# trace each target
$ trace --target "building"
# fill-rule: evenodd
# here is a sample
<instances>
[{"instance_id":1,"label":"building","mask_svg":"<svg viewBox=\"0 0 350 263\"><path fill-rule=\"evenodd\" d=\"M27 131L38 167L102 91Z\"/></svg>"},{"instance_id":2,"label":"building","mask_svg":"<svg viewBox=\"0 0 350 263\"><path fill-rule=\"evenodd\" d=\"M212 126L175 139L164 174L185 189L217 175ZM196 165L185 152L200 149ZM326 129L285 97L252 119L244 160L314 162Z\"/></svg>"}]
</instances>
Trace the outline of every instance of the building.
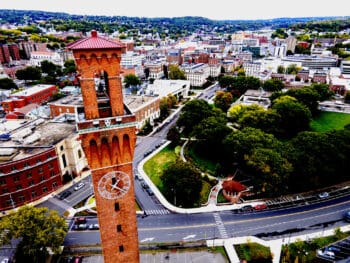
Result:
<instances>
[{"instance_id":1,"label":"building","mask_svg":"<svg viewBox=\"0 0 350 263\"><path fill-rule=\"evenodd\" d=\"M125 47L122 43L107 39L98 36L96 31L92 31L91 36L72 43L67 47L72 51L81 76L80 80L84 109L81 120L77 124L78 130L84 151L91 169L92 182L94 189L98 219L100 228L101 245L105 263L113 263L118 262L122 263L139 262L138 236L136 219L133 169L132 164L134 149L136 141L136 118L123 103L122 86L120 75L120 55L125 51Z\"/></svg>"},{"instance_id":2,"label":"building","mask_svg":"<svg viewBox=\"0 0 350 263\"><path fill-rule=\"evenodd\" d=\"M38 51L43 52L47 51L47 43L39 43L30 41L26 42L25 43L24 41L19 43L19 49L21 50L24 57L24 59L30 59L31 53L34 51Z\"/></svg>"},{"instance_id":3,"label":"building","mask_svg":"<svg viewBox=\"0 0 350 263\"><path fill-rule=\"evenodd\" d=\"M139 131L148 119L153 126L153 124L155 119L159 118L160 114L160 98L159 96L143 95L124 95L124 102L135 116L136 118L136 127Z\"/></svg>"},{"instance_id":4,"label":"building","mask_svg":"<svg viewBox=\"0 0 350 263\"><path fill-rule=\"evenodd\" d=\"M149 84L146 90L146 94L153 95L157 95L161 98L167 96L171 94L180 99L188 96L188 93L190 89L190 81L186 80L155 80L153 84Z\"/></svg>"},{"instance_id":5,"label":"building","mask_svg":"<svg viewBox=\"0 0 350 263\"><path fill-rule=\"evenodd\" d=\"M3 101L2 104L3 109L8 113L9 112L13 111L17 108L20 108L33 103L42 104L47 102L52 99L53 96L58 93L58 88L54 85L42 85L40 84L16 93L10 95L8 99Z\"/></svg>"},{"instance_id":6,"label":"building","mask_svg":"<svg viewBox=\"0 0 350 263\"><path fill-rule=\"evenodd\" d=\"M0 212L17 207L36 200L45 196L58 189L63 184L63 175L61 172L62 161L56 153L58 145L63 141L76 141L77 135L75 125L67 123L46 122L42 119L18 121L8 121L2 124L2 141L0 141ZM71 151L79 151L79 144L72 148ZM83 163L85 158L82 154L80 157ZM5 134L9 135L5 141L4 138Z\"/></svg>"},{"instance_id":7,"label":"building","mask_svg":"<svg viewBox=\"0 0 350 263\"><path fill-rule=\"evenodd\" d=\"M63 67L64 63L64 61L61 57L57 52L45 51L32 51L30 55L30 57L29 64L32 66L41 66L41 62L46 61L44 60L51 62L56 65Z\"/></svg>"},{"instance_id":8,"label":"building","mask_svg":"<svg viewBox=\"0 0 350 263\"><path fill-rule=\"evenodd\" d=\"M5 64L3 63L10 64L11 64L12 61L16 61L20 60L19 48L17 44L2 44L4 45L0 45L0 63Z\"/></svg>"},{"instance_id":9,"label":"building","mask_svg":"<svg viewBox=\"0 0 350 263\"><path fill-rule=\"evenodd\" d=\"M127 68L139 66L143 65L142 64L143 56L140 55L134 52L130 51L123 54L122 55L121 61L120 63L122 67Z\"/></svg>"},{"instance_id":10,"label":"building","mask_svg":"<svg viewBox=\"0 0 350 263\"><path fill-rule=\"evenodd\" d=\"M149 61L144 64L144 68L148 68L149 70L149 78L158 79L160 79L164 77L164 71L163 66L165 65L161 62L153 61Z\"/></svg>"},{"instance_id":11,"label":"building","mask_svg":"<svg viewBox=\"0 0 350 263\"><path fill-rule=\"evenodd\" d=\"M342 60L341 63L340 67L342 75L343 74L350 75L350 59L346 60Z\"/></svg>"},{"instance_id":12,"label":"building","mask_svg":"<svg viewBox=\"0 0 350 263\"><path fill-rule=\"evenodd\" d=\"M189 80L191 86L200 87L206 83L207 79L210 75L210 68L208 64L200 63L198 64L183 64L181 68L185 73L187 80Z\"/></svg>"},{"instance_id":13,"label":"building","mask_svg":"<svg viewBox=\"0 0 350 263\"><path fill-rule=\"evenodd\" d=\"M249 76L258 77L260 72L261 72L262 67L261 62L249 62L247 61L243 63L243 66L246 76Z\"/></svg>"},{"instance_id":14,"label":"building","mask_svg":"<svg viewBox=\"0 0 350 263\"><path fill-rule=\"evenodd\" d=\"M333 57L309 56L305 55L296 55L292 56L289 56L282 58L282 62L294 63L296 64L301 62L301 66L306 68L313 69L320 69L320 70L324 69L328 69L332 67L336 67L339 60L335 57Z\"/></svg>"}]
</instances>

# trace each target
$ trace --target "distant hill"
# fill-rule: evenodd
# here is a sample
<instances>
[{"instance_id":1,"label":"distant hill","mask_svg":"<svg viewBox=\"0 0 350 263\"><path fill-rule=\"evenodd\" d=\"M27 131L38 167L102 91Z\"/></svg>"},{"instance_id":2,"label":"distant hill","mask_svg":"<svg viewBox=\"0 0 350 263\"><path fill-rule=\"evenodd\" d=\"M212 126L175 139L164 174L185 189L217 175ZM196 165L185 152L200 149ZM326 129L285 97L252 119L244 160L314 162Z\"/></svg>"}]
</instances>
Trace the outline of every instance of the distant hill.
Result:
<instances>
[{"instance_id":1,"label":"distant hill","mask_svg":"<svg viewBox=\"0 0 350 263\"><path fill-rule=\"evenodd\" d=\"M216 32L233 32L241 30L255 30L263 28L287 28L294 24L320 21L346 19L350 17L314 17L292 18L258 19L260 20L213 20L202 17L194 17L156 18L138 17L116 16L91 16L75 15L66 13L56 12L37 11L33 10L13 10L3 9L0 13L0 23L23 24L27 24L36 23L40 21L55 21L59 20L67 22L68 21L83 21L86 23L93 23L96 30L99 30L96 26L106 23L122 25L130 29L131 24L134 28L144 27L154 27L158 29L160 28L175 27L181 31L188 30L202 30L209 31L215 29ZM100 30L104 31L102 25Z\"/></svg>"}]
</instances>

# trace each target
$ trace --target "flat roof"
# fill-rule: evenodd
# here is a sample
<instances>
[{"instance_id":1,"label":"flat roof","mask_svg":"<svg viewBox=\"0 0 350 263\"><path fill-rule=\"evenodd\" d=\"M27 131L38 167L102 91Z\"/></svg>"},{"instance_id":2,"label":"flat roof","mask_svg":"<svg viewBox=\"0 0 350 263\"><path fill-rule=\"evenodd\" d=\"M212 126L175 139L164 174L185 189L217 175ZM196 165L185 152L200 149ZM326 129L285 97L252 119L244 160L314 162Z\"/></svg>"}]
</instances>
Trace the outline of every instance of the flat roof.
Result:
<instances>
[{"instance_id":1,"label":"flat roof","mask_svg":"<svg viewBox=\"0 0 350 263\"><path fill-rule=\"evenodd\" d=\"M53 86L56 86L54 85L48 85L40 84L26 89L24 90L10 95L11 97L22 96L29 96L38 93L38 92Z\"/></svg>"},{"instance_id":2,"label":"flat roof","mask_svg":"<svg viewBox=\"0 0 350 263\"><path fill-rule=\"evenodd\" d=\"M55 147L58 142L76 133L76 128L75 123L44 121L42 123L43 119L39 119L35 120L21 120L18 127L10 131L11 136L11 140L5 141L0 141L0 149L15 149L18 153L10 160L4 161L5 163L9 161L14 161L29 157L32 155L45 151L51 147ZM25 142L19 142L15 140L12 136L21 132L28 129L33 131L28 136L23 139L25 141L30 136L40 135L40 139L35 141L30 144L25 144Z\"/></svg>"}]
</instances>

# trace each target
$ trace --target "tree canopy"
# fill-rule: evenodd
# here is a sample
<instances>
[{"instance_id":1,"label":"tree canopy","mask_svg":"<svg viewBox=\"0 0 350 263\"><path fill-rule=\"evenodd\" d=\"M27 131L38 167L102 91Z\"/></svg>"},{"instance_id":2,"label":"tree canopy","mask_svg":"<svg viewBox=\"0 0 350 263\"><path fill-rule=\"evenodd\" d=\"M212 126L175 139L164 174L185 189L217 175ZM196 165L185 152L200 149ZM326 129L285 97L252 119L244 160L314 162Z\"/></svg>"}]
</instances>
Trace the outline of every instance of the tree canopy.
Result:
<instances>
[{"instance_id":1,"label":"tree canopy","mask_svg":"<svg viewBox=\"0 0 350 263\"><path fill-rule=\"evenodd\" d=\"M202 184L200 172L194 167L190 163L177 160L175 163L171 164L165 169L161 178L163 183L165 196L172 202L177 206L188 207L192 207L197 205L200 197L200 193L202 188Z\"/></svg>"},{"instance_id":2,"label":"tree canopy","mask_svg":"<svg viewBox=\"0 0 350 263\"><path fill-rule=\"evenodd\" d=\"M1 79L0 80L0 89L9 90L15 89L19 88L17 86L12 79L8 78L3 78Z\"/></svg>"},{"instance_id":3,"label":"tree canopy","mask_svg":"<svg viewBox=\"0 0 350 263\"><path fill-rule=\"evenodd\" d=\"M23 80L26 82L29 80L39 80L41 77L41 72L40 68L29 66L23 69L17 70L15 76L16 74L17 79Z\"/></svg>"},{"instance_id":4,"label":"tree canopy","mask_svg":"<svg viewBox=\"0 0 350 263\"><path fill-rule=\"evenodd\" d=\"M0 240L2 245L9 243L13 239L20 239L20 242L17 248L16 255L17 261L20 262L36 263L45 262L45 258L48 254L48 247L55 253L58 253L66 235L67 231L66 223L64 218L59 216L58 212L47 208L38 208L30 206L24 206L19 208L17 212L12 213L2 218L0 222L0 231L2 235Z\"/></svg>"},{"instance_id":5,"label":"tree canopy","mask_svg":"<svg viewBox=\"0 0 350 263\"><path fill-rule=\"evenodd\" d=\"M140 85L141 84L141 80L134 74L127 74L124 78L124 82L126 86L127 87Z\"/></svg>"}]
</instances>

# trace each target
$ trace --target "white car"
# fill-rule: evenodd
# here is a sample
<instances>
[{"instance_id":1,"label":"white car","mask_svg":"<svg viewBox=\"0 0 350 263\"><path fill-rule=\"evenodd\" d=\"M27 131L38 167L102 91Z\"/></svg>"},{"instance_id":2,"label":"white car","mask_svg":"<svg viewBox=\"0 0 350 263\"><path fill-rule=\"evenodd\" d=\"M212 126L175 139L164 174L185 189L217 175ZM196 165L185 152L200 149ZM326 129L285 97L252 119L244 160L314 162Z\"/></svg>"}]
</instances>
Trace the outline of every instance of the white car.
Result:
<instances>
[{"instance_id":1,"label":"white car","mask_svg":"<svg viewBox=\"0 0 350 263\"><path fill-rule=\"evenodd\" d=\"M318 197L322 199L325 198L329 197L329 193L327 192L323 192L319 194L318 193Z\"/></svg>"},{"instance_id":2,"label":"white car","mask_svg":"<svg viewBox=\"0 0 350 263\"><path fill-rule=\"evenodd\" d=\"M84 187L86 185L82 182L81 182L77 184L74 188L75 191L77 191Z\"/></svg>"}]
</instances>

